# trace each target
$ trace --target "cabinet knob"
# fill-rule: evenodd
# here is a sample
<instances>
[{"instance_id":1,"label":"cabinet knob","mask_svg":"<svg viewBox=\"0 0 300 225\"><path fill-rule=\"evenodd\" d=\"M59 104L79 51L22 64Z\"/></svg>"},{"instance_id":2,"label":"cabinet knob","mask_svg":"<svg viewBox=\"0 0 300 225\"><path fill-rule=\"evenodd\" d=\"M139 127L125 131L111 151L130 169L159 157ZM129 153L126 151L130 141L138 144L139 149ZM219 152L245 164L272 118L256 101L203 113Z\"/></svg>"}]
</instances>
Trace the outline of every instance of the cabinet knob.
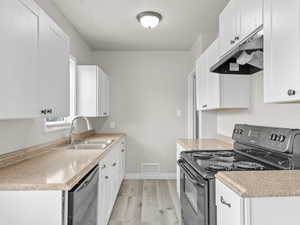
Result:
<instances>
[{"instance_id":1,"label":"cabinet knob","mask_svg":"<svg viewBox=\"0 0 300 225\"><path fill-rule=\"evenodd\" d=\"M41 114L46 115L47 114L47 110L46 109L42 109L44 110L41 110Z\"/></svg>"},{"instance_id":2,"label":"cabinet knob","mask_svg":"<svg viewBox=\"0 0 300 225\"><path fill-rule=\"evenodd\" d=\"M46 113L47 111L47 114L52 114L53 113L53 109L47 109Z\"/></svg>"},{"instance_id":3,"label":"cabinet knob","mask_svg":"<svg viewBox=\"0 0 300 225\"><path fill-rule=\"evenodd\" d=\"M207 107L207 104L206 104L201 107L205 108Z\"/></svg>"},{"instance_id":4,"label":"cabinet knob","mask_svg":"<svg viewBox=\"0 0 300 225\"><path fill-rule=\"evenodd\" d=\"M237 41L241 38L239 36L235 36L235 40Z\"/></svg>"},{"instance_id":5,"label":"cabinet knob","mask_svg":"<svg viewBox=\"0 0 300 225\"><path fill-rule=\"evenodd\" d=\"M125 152L125 149L122 149L121 152Z\"/></svg>"},{"instance_id":6,"label":"cabinet knob","mask_svg":"<svg viewBox=\"0 0 300 225\"><path fill-rule=\"evenodd\" d=\"M106 167L105 163L101 168L101 169L105 169Z\"/></svg>"},{"instance_id":7,"label":"cabinet knob","mask_svg":"<svg viewBox=\"0 0 300 225\"><path fill-rule=\"evenodd\" d=\"M296 93L296 91L292 89L289 89L287 93L289 96L294 96Z\"/></svg>"},{"instance_id":8,"label":"cabinet knob","mask_svg":"<svg viewBox=\"0 0 300 225\"><path fill-rule=\"evenodd\" d=\"M109 179L109 176L105 176L105 179Z\"/></svg>"},{"instance_id":9,"label":"cabinet knob","mask_svg":"<svg viewBox=\"0 0 300 225\"><path fill-rule=\"evenodd\" d=\"M118 164L116 162L111 165L114 167Z\"/></svg>"},{"instance_id":10,"label":"cabinet knob","mask_svg":"<svg viewBox=\"0 0 300 225\"><path fill-rule=\"evenodd\" d=\"M232 40L231 39L230 44L235 44L235 42L236 41Z\"/></svg>"}]
</instances>

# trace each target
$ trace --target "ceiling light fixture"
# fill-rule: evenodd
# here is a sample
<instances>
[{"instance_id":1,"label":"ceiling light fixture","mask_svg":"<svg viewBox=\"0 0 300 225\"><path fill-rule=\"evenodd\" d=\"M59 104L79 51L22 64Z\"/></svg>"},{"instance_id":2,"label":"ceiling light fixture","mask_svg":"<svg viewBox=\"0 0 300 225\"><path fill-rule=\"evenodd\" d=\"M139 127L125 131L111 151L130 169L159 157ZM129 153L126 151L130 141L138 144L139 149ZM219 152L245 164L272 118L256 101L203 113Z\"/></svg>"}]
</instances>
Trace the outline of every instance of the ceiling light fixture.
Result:
<instances>
[{"instance_id":1,"label":"ceiling light fixture","mask_svg":"<svg viewBox=\"0 0 300 225\"><path fill-rule=\"evenodd\" d=\"M156 12L150 11L146 11L138 14L137 17L138 21L140 22L142 26L148 29L152 29L156 27L160 22L162 19L162 15Z\"/></svg>"}]
</instances>

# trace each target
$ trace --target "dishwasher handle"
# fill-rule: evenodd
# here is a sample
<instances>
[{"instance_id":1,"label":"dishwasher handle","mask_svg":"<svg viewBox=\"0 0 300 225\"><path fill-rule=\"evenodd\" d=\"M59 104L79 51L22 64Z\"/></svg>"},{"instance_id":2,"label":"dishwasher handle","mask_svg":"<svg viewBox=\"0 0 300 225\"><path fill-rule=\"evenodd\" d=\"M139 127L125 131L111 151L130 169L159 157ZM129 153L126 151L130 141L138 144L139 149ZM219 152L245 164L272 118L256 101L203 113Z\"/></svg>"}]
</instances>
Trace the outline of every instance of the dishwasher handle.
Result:
<instances>
[{"instance_id":1,"label":"dishwasher handle","mask_svg":"<svg viewBox=\"0 0 300 225\"><path fill-rule=\"evenodd\" d=\"M88 176L76 189L75 192L77 192L81 191L87 187L88 187L88 186L99 173L99 169L97 166Z\"/></svg>"}]
</instances>

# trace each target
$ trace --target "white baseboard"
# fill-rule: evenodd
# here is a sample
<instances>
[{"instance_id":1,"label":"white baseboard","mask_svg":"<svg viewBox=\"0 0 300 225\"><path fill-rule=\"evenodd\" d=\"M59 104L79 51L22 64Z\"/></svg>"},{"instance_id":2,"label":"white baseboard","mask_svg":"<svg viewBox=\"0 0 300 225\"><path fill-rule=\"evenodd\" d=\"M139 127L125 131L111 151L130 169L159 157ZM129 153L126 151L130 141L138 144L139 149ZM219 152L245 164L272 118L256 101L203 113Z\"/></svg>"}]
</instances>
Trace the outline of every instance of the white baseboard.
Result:
<instances>
[{"instance_id":1,"label":"white baseboard","mask_svg":"<svg viewBox=\"0 0 300 225\"><path fill-rule=\"evenodd\" d=\"M126 173L125 179L130 180L175 180L176 178L176 173L163 173L152 175L145 174L139 173L128 173L127 175Z\"/></svg>"}]
</instances>

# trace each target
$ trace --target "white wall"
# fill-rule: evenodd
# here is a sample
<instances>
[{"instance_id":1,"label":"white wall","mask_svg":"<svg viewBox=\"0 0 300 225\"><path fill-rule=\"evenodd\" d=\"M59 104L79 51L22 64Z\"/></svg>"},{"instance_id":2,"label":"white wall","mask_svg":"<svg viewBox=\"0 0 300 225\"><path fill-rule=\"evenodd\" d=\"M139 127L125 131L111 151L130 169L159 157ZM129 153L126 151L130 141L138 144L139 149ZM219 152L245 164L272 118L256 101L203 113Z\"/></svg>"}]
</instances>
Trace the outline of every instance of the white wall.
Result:
<instances>
[{"instance_id":1,"label":"white wall","mask_svg":"<svg viewBox=\"0 0 300 225\"><path fill-rule=\"evenodd\" d=\"M281 127L296 128L300 128L300 103L290 104L264 104L263 95L263 73L261 72L252 76L251 100L251 104L250 109L246 110L229 111L219 112L218 115L218 131L219 133L227 136L231 136L233 128L235 123L245 123L257 125L270 126Z\"/></svg>"},{"instance_id":2,"label":"white wall","mask_svg":"<svg viewBox=\"0 0 300 225\"><path fill-rule=\"evenodd\" d=\"M44 121L41 119L33 119L31 120L16 120L0 121L0 154L11 152L22 148L38 144L50 141L66 135L66 132L44 133ZM71 38L71 54L77 58L79 63L91 63L91 51L89 47L73 27L63 16L57 9L53 4L51 0L36 0L37 3L60 25Z\"/></svg>"},{"instance_id":3,"label":"white wall","mask_svg":"<svg viewBox=\"0 0 300 225\"><path fill-rule=\"evenodd\" d=\"M111 76L111 117L106 120L94 120L93 124L98 132L124 132L128 134L128 144L129 149L127 159L127 172L132 173L136 173L140 172L140 165L142 162L151 163L161 163L161 173L170 173L175 172L176 160L176 139L187 135L187 76L190 71L190 54L188 51L184 52L149 52L95 52L94 57L95 63L101 65L106 72ZM110 121L116 121L116 129L110 129ZM176 116L177 108L183 112L180 118Z\"/></svg>"}]
</instances>

